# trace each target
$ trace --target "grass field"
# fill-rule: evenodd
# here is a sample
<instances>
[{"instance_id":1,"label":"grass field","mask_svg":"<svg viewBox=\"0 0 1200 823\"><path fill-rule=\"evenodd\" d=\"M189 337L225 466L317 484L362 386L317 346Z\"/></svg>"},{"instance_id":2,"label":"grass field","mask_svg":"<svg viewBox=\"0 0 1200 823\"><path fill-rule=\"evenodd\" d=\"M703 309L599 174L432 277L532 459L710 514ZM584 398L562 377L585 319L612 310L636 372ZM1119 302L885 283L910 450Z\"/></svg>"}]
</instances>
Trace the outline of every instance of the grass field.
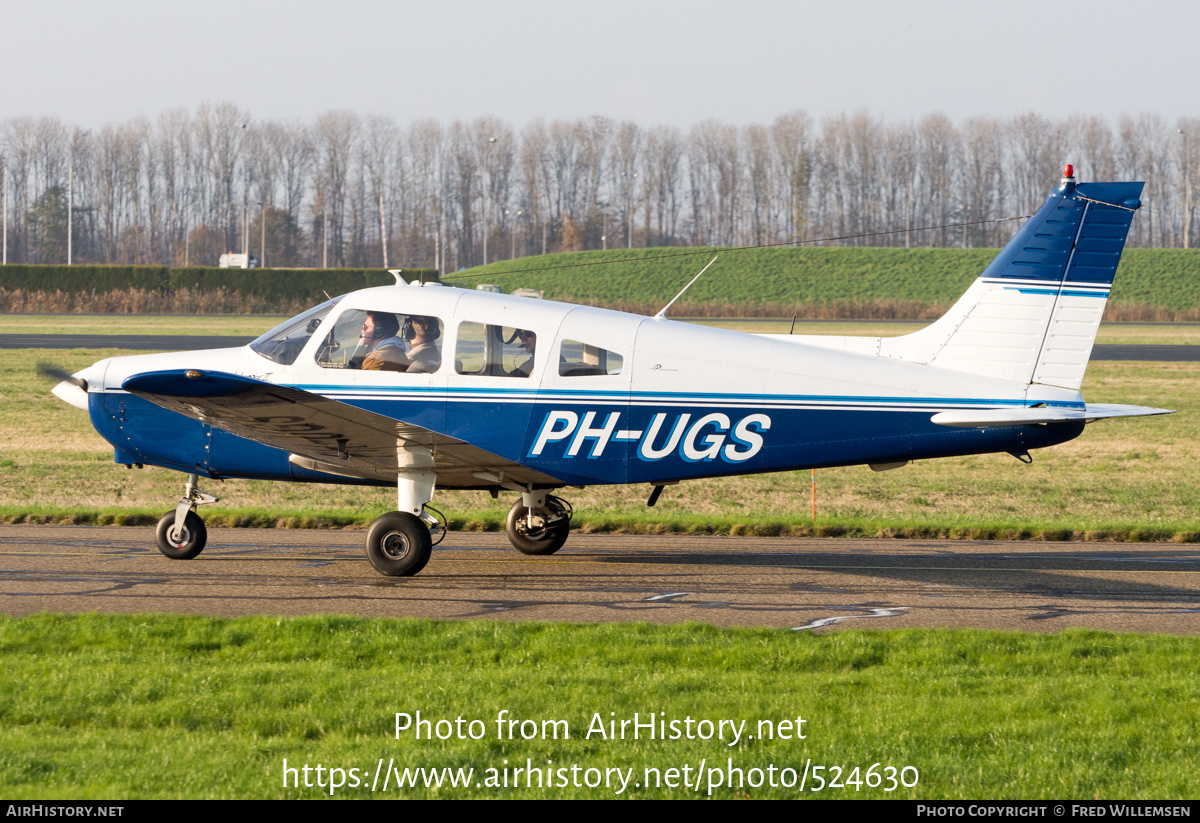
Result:
<instances>
[{"instance_id":1,"label":"grass field","mask_svg":"<svg viewBox=\"0 0 1200 823\"><path fill-rule=\"evenodd\" d=\"M1165 799L1194 797L1200 698L1200 640L1071 631L1055 636L975 631L840 631L824 635L764 630L680 626L453 623L332 617L214 619L174 616L42 616L0 619L0 794L8 798L289 798L330 796L328 768L344 770L333 796L458 798L619 797L1006 799ZM413 788L370 791L381 758L383 769L473 769L467 788ZM580 782L620 768L629 785L586 787L541 788L513 787L511 770L530 761L535 768L571 769ZM429 719L476 721L481 739L416 740L412 730L396 734L395 712ZM613 739L595 734L593 723L646 717L679 721L679 739ZM283 760L291 768L324 765L326 787L284 787ZM536 739L497 739L496 717L505 709L510 719L536 721ZM741 739L697 739L703 721L744 723ZM691 775L691 788L646 787L647 768ZM806 788L762 785L774 765L776 780L797 783L807 764ZM545 720L561 720L558 739L540 739ZM863 783L872 765L885 783L872 789ZM729 787L729 765L741 770L743 783ZM815 792L818 764L826 787Z\"/></svg>"},{"instance_id":2,"label":"grass field","mask_svg":"<svg viewBox=\"0 0 1200 823\"><path fill-rule=\"evenodd\" d=\"M9 334L114 334L137 335L208 335L257 337L287 318L283 316L265 315L142 315L2 314L0 318L0 333Z\"/></svg>"},{"instance_id":3,"label":"grass field","mask_svg":"<svg viewBox=\"0 0 1200 823\"><path fill-rule=\"evenodd\" d=\"M1177 416L1101 421L1073 442L1035 453L1030 467L1002 454L921 462L895 471L877 474L862 466L818 471L816 528L810 520L810 475L806 472L694 481L667 489L655 509L644 507L649 487L595 487L567 494L578 512L576 527L585 531L684 532L914 536L1088 538L1200 540L1200 487L1194 480L1200 449L1200 363L1092 363L1083 389L1091 402L1128 403L1178 409ZM74 370L118 351L58 351L0 350L0 520L153 524L177 499L184 478L178 473L151 468L130 471L113 463L111 448L93 431L86 415L54 398L32 368L43 357ZM232 480L207 484L223 501L203 512L212 525L364 526L395 504L391 490ZM500 530L511 499L492 500L484 493L439 491L433 504L447 513L455 529Z\"/></svg>"},{"instance_id":4,"label":"grass field","mask_svg":"<svg viewBox=\"0 0 1200 823\"><path fill-rule=\"evenodd\" d=\"M802 248L735 250L680 248L598 251L519 258L448 275L446 281L474 288L477 283L496 283L508 291L522 287L544 290L547 298L655 312L690 281L716 253L720 255L716 264L688 290L675 315L757 316L765 312L789 316L798 302L805 317L931 317L956 300L994 257L995 249ZM1125 311L1123 319L1200 320L1200 250L1126 249L1113 288L1110 312ZM1145 316L1137 317L1133 307L1146 307Z\"/></svg>"},{"instance_id":5,"label":"grass field","mask_svg":"<svg viewBox=\"0 0 1200 823\"><path fill-rule=\"evenodd\" d=\"M288 318L280 315L201 315L184 317L173 315L30 315L9 314L0 316L0 334L85 334L258 336ZM793 326L791 319L754 318L741 320L735 319L677 318L698 324L729 328L749 333L786 334L790 331L799 335L899 336L922 328L928 323L920 321L897 321L797 320ZM1182 345L1200 344L1200 323L1159 324L1112 322L1101 325L1097 340L1100 344L1137 344Z\"/></svg>"},{"instance_id":6,"label":"grass field","mask_svg":"<svg viewBox=\"0 0 1200 823\"><path fill-rule=\"evenodd\" d=\"M1073 631L1055 635L960 631L835 631L826 635L700 626L513 624L324 617L221 620L178 616L0 616L0 795L13 799L288 798L329 796L329 768L341 769L340 797L707 797L719 766L740 768L744 784L711 788L717 798L1184 799L1194 797L1200 640ZM1102 421L1071 443L1037 453L1028 467L1005 455L929 461L879 475L860 467L817 472L819 533L1200 540L1200 492L1194 479L1200 443L1200 363L1092 363L1084 388L1089 400L1177 408L1173 417ZM32 369L43 358L75 370L117 351L0 350L0 519L153 523L178 497L183 476L162 470L126 471L80 412L55 399ZM810 533L808 472L691 482L667 489L655 510L644 508L646 487L571 491L581 530ZM392 491L229 480L206 487L224 500L204 513L213 524L362 526L395 503ZM748 735L762 722L805 717L805 740L608 740L584 736L593 720L632 720L635 713L675 720L745 721ZM258 334L275 319L203 317L187 330L171 327L179 318L120 318L119 333ZM439 493L435 501L457 528L500 529L510 500L493 503L485 493ZM484 740L415 740L410 732L395 736L396 711L485 723ZM369 789L378 768L474 769L466 788ZM512 770L528 762L586 780L620 768L630 787L512 788ZM1104 326L1099 342L1195 343L1197 326ZM497 740L495 718L502 710L517 720L566 720L571 739ZM82 316L14 328L6 316L0 332L115 333L111 320ZM811 323L797 333L896 334L910 330L902 324ZM797 780L806 766L825 766L820 793L811 767L804 788L753 784L756 769ZM324 787L284 787L283 760L292 768L324 766ZM652 768L665 780L671 767L700 789L637 786ZM912 784L885 793L888 766ZM873 764L884 785L863 785ZM787 331L755 322L734 328Z\"/></svg>"},{"instance_id":7,"label":"grass field","mask_svg":"<svg viewBox=\"0 0 1200 823\"><path fill-rule=\"evenodd\" d=\"M509 292L519 287L541 289L548 298L654 314L717 254L717 263L689 289L673 311L676 316L741 317L799 316L817 318L933 319L958 298L993 258L995 249L924 249L811 247L797 248L741 249L687 248L682 247L580 252L529 256L445 275L445 282L473 289L477 283L496 283ZM246 277L253 283L260 274L207 271L205 278L228 278L227 287L216 291L116 290L101 294L7 291L0 272L0 306L6 311L110 311L116 314L155 312L181 313L299 311L300 299L276 288L279 273L265 272L265 287L247 295L233 289ZM1200 249L1127 249L1124 253L1106 316L1111 320L1173 321L1200 320ZM337 279L336 273L307 270L302 275L317 295L322 277ZM331 294L339 291L331 281L324 284Z\"/></svg>"}]
</instances>

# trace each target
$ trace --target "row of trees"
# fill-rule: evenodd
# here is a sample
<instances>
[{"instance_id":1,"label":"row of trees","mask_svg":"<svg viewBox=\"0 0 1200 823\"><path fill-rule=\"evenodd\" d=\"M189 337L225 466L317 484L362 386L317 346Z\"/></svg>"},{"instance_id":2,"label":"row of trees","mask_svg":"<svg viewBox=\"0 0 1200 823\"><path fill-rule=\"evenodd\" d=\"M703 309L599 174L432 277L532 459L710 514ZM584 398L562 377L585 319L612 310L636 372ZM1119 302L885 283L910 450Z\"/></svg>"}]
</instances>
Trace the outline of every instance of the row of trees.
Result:
<instances>
[{"instance_id":1,"label":"row of trees","mask_svg":"<svg viewBox=\"0 0 1200 823\"><path fill-rule=\"evenodd\" d=\"M1196 237L1196 199L1200 184L1200 119L1186 117L1173 124L1153 114L1122 118L1114 125L1099 117L1075 116L1055 121L1032 113L1008 119L974 118L958 124L939 114L895 124L862 112L815 121L797 111L766 125L734 126L708 120L688 130L592 118L532 123L519 132L495 117L447 124L426 120L403 126L388 118L334 111L307 122L258 122L230 102L87 130L71 127L52 117L0 121L0 162L6 169L5 224L8 262L57 263L74 262L215 265L221 252L249 250L271 266L367 266L436 264L445 271L498 259L564 250L675 245L753 245L808 240L859 245L992 247L1003 243L1018 224L995 219L1031 213L1071 160L1080 179L1145 179L1144 209L1129 239L1133 245L1191 247Z\"/></svg>"}]
</instances>

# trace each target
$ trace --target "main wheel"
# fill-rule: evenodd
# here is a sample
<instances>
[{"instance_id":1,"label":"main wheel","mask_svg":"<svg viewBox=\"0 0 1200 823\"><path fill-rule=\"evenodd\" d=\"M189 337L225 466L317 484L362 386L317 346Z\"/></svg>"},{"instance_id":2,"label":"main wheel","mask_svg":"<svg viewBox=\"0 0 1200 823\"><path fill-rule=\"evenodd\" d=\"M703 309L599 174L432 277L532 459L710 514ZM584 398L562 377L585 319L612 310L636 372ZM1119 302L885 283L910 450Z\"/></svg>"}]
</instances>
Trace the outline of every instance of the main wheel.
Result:
<instances>
[{"instance_id":1,"label":"main wheel","mask_svg":"<svg viewBox=\"0 0 1200 823\"><path fill-rule=\"evenodd\" d=\"M528 515L529 510L519 499L514 503L507 517L506 524L507 535L512 545L521 552L528 555L549 555L558 551L565 543L569 535L570 523L569 510L562 505L558 498L548 496L546 506L534 510L531 524Z\"/></svg>"},{"instance_id":2,"label":"main wheel","mask_svg":"<svg viewBox=\"0 0 1200 823\"><path fill-rule=\"evenodd\" d=\"M175 525L176 513L173 509L165 514L156 525L156 540L159 550L168 558L180 560L193 559L201 553L206 544L207 534L205 525L200 517L192 510L187 513L183 526L178 534L173 534Z\"/></svg>"},{"instance_id":3,"label":"main wheel","mask_svg":"<svg viewBox=\"0 0 1200 823\"><path fill-rule=\"evenodd\" d=\"M417 517L403 512L389 512L376 520L369 529L366 542L367 556L373 567L382 574L389 576L411 576L421 571L430 560L432 543L429 527Z\"/></svg>"}]
</instances>

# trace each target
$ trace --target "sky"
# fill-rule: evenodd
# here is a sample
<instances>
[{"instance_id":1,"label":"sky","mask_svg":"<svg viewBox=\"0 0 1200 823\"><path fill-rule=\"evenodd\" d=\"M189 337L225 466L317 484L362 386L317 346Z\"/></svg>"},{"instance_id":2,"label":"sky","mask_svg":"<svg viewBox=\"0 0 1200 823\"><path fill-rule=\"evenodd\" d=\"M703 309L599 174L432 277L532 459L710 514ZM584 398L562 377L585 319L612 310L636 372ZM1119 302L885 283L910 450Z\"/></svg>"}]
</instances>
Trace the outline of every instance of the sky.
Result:
<instances>
[{"instance_id":1,"label":"sky","mask_svg":"<svg viewBox=\"0 0 1200 823\"><path fill-rule=\"evenodd\" d=\"M815 119L863 110L894 123L943 112L958 122L977 115L1008 117L1031 111L1053 118L1079 113L1110 118L1152 112L1169 120L1199 115L1200 3L1177 0L1004 0L908 0L904 2L717 0L497 0L286 0L153 0L74 0L0 0L0 119L48 115L85 129L227 99L250 113L253 120L310 120L331 109L389 116L402 125L428 117L445 123L492 115L519 129L532 121L600 116L687 129L709 118L737 125L768 124L782 114L802 109Z\"/></svg>"}]
</instances>

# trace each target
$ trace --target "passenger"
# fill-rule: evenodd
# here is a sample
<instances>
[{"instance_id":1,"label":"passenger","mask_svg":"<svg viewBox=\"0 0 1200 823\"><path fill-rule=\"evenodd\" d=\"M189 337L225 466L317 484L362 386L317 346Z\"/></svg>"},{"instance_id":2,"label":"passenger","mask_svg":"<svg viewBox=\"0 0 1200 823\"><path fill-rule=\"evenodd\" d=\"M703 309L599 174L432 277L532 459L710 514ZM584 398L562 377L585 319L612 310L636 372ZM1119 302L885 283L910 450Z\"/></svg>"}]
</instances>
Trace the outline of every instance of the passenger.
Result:
<instances>
[{"instance_id":1,"label":"passenger","mask_svg":"<svg viewBox=\"0 0 1200 823\"><path fill-rule=\"evenodd\" d=\"M411 373L433 373L439 368L441 361L440 349L435 342L440 336L440 323L435 317L412 315L405 321L401 336L407 338L411 347L407 355L412 364L406 370Z\"/></svg>"},{"instance_id":2,"label":"passenger","mask_svg":"<svg viewBox=\"0 0 1200 823\"><path fill-rule=\"evenodd\" d=\"M529 355L524 361L509 373L510 376L521 377L527 377L531 374L534 363L534 355L536 347L536 334L530 330L518 329L511 340L519 339L522 347Z\"/></svg>"},{"instance_id":3,"label":"passenger","mask_svg":"<svg viewBox=\"0 0 1200 823\"><path fill-rule=\"evenodd\" d=\"M358 367L365 370L405 371L411 362L406 355L404 341L397 336L400 328L399 323L394 314L383 312L368 312L362 328L359 346L360 357L364 357Z\"/></svg>"}]
</instances>

